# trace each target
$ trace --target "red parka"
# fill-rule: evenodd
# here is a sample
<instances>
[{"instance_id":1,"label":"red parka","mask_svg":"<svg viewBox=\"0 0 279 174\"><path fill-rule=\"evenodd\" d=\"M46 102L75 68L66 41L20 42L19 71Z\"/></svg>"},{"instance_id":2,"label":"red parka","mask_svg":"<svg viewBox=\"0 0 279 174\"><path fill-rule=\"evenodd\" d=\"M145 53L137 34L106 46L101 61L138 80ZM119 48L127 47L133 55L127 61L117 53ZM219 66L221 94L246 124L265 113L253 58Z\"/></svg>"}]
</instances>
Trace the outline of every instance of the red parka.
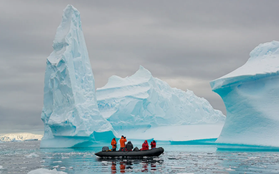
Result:
<instances>
[{"instance_id":1,"label":"red parka","mask_svg":"<svg viewBox=\"0 0 279 174\"><path fill-rule=\"evenodd\" d=\"M156 148L156 141L153 140L150 145L151 145L151 149Z\"/></svg>"},{"instance_id":2,"label":"red parka","mask_svg":"<svg viewBox=\"0 0 279 174\"><path fill-rule=\"evenodd\" d=\"M146 141L142 144L142 148L139 150L148 150L149 148L149 146L147 140L144 140Z\"/></svg>"},{"instance_id":3,"label":"red parka","mask_svg":"<svg viewBox=\"0 0 279 174\"><path fill-rule=\"evenodd\" d=\"M117 145L115 138L113 138L113 141L112 139L111 144L113 149L116 148L116 143Z\"/></svg>"}]
</instances>

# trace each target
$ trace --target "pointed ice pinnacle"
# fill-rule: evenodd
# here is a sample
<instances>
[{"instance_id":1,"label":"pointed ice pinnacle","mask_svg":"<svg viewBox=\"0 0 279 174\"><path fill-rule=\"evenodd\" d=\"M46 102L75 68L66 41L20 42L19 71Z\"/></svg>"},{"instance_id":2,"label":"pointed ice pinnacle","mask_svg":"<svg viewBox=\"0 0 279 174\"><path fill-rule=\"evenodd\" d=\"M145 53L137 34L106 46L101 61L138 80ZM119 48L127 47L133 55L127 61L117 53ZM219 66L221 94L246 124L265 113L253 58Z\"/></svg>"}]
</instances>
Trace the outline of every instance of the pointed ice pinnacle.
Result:
<instances>
[{"instance_id":1,"label":"pointed ice pinnacle","mask_svg":"<svg viewBox=\"0 0 279 174\"><path fill-rule=\"evenodd\" d=\"M95 87L95 83L89 59L85 41L81 26L80 13L72 5L68 5L65 9L63 14L62 21L57 30L53 44L53 48L54 50L47 59L45 75L44 100L44 105L41 117L45 126L45 133L41 144L43 147L56 146L55 144L50 143L46 140L60 137L89 137L93 140L97 140L96 133L106 133L107 138L110 139L113 134L113 129L110 123L101 116L96 99ZM71 146L69 143L64 146ZM82 143L79 139L78 143ZM75 140L72 145L75 145Z\"/></svg>"}]
</instances>

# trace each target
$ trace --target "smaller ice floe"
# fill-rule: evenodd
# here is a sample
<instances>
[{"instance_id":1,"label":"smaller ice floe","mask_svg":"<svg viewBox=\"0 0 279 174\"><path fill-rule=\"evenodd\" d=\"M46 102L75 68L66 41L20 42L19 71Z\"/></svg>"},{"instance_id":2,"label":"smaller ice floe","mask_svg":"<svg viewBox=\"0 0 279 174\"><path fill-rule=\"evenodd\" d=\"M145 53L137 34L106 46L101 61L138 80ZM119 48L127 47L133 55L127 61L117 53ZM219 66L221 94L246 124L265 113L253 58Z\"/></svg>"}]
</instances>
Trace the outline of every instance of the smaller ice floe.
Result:
<instances>
[{"instance_id":1,"label":"smaller ice floe","mask_svg":"<svg viewBox=\"0 0 279 174\"><path fill-rule=\"evenodd\" d=\"M108 165L108 163L109 162L105 161L100 162L103 164L101 165Z\"/></svg>"},{"instance_id":2,"label":"smaller ice floe","mask_svg":"<svg viewBox=\"0 0 279 174\"><path fill-rule=\"evenodd\" d=\"M235 171L235 170L231 168L228 168L225 170L230 171Z\"/></svg>"},{"instance_id":3,"label":"smaller ice floe","mask_svg":"<svg viewBox=\"0 0 279 174\"><path fill-rule=\"evenodd\" d=\"M62 170L65 170L67 168L63 166L59 168Z\"/></svg>"},{"instance_id":4,"label":"smaller ice floe","mask_svg":"<svg viewBox=\"0 0 279 174\"><path fill-rule=\"evenodd\" d=\"M0 165L0 170L3 169L3 166Z\"/></svg>"},{"instance_id":5,"label":"smaller ice floe","mask_svg":"<svg viewBox=\"0 0 279 174\"><path fill-rule=\"evenodd\" d=\"M175 169L185 169L185 167L177 166L173 166L170 168Z\"/></svg>"},{"instance_id":6,"label":"smaller ice floe","mask_svg":"<svg viewBox=\"0 0 279 174\"><path fill-rule=\"evenodd\" d=\"M24 156L27 158L34 158L39 157L39 155L35 153L31 153L31 154Z\"/></svg>"},{"instance_id":7,"label":"smaller ice floe","mask_svg":"<svg viewBox=\"0 0 279 174\"><path fill-rule=\"evenodd\" d=\"M26 174L67 174L67 173L60 171L55 170L57 169L50 170L42 168L38 169L36 169L29 172Z\"/></svg>"},{"instance_id":8,"label":"smaller ice floe","mask_svg":"<svg viewBox=\"0 0 279 174\"><path fill-rule=\"evenodd\" d=\"M53 161L53 163L62 163L62 161Z\"/></svg>"},{"instance_id":9,"label":"smaller ice floe","mask_svg":"<svg viewBox=\"0 0 279 174\"><path fill-rule=\"evenodd\" d=\"M55 166L53 166L54 169L59 168L59 165Z\"/></svg>"}]
</instances>

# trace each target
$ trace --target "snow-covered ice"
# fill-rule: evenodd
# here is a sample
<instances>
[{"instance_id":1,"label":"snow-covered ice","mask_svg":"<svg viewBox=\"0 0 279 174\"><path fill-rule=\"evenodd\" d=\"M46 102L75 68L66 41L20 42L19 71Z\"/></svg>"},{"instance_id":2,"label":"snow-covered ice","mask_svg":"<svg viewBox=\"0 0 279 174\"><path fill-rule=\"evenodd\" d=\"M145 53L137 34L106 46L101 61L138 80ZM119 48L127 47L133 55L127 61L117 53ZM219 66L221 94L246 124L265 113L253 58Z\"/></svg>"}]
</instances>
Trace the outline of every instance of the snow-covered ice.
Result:
<instances>
[{"instance_id":1,"label":"snow-covered ice","mask_svg":"<svg viewBox=\"0 0 279 174\"><path fill-rule=\"evenodd\" d=\"M278 107L279 105L279 41L273 41L267 43L261 44L251 51L249 60L244 65L232 72L222 77L215 80L210 83L213 91L219 94L222 98L226 107L227 113L225 124L219 138L216 142L228 144L240 144L262 146L279 146L279 119L278 115L279 111Z\"/></svg>"},{"instance_id":2,"label":"snow-covered ice","mask_svg":"<svg viewBox=\"0 0 279 174\"><path fill-rule=\"evenodd\" d=\"M28 140L33 139L41 140L42 136L43 135L28 133L12 133L10 134L5 134L0 136L0 141L24 141Z\"/></svg>"},{"instance_id":3,"label":"snow-covered ice","mask_svg":"<svg viewBox=\"0 0 279 174\"><path fill-rule=\"evenodd\" d=\"M53 44L53 51L47 59L46 64L44 94L44 105L41 117L44 123L45 130L43 140L42 138L41 147L76 147L85 142L92 141L110 140L114 135L113 129L111 125L107 120L103 118L98 109L98 105L96 99L95 86L95 82L90 63L87 50L86 45L81 26L80 14L77 9L70 5L65 8L62 21L57 30Z\"/></svg>"},{"instance_id":4,"label":"snow-covered ice","mask_svg":"<svg viewBox=\"0 0 279 174\"><path fill-rule=\"evenodd\" d=\"M102 115L108 120L119 135L124 134L129 138L142 139L154 138L158 140L187 140L211 138L217 138L219 135L225 119L225 117L220 111L213 109L207 100L196 96L192 91L188 90L186 92L176 88L172 88L165 82L157 78L154 78L148 70L141 66L140 66L139 70L133 75L129 77L123 78L116 76L110 77L107 84L103 87L97 89L97 95L98 105Z\"/></svg>"}]
</instances>

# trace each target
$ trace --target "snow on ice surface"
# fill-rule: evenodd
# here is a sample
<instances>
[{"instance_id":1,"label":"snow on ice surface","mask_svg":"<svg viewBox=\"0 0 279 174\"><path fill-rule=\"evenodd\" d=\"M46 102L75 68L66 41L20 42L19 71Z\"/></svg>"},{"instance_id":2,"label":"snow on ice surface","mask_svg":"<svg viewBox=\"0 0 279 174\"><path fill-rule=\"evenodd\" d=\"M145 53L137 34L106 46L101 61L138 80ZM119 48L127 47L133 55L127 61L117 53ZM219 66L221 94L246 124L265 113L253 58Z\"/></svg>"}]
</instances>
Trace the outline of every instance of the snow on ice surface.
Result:
<instances>
[{"instance_id":1,"label":"snow on ice surface","mask_svg":"<svg viewBox=\"0 0 279 174\"><path fill-rule=\"evenodd\" d=\"M251 51L249 60L244 65L232 72L222 77L211 82L211 86L213 91L219 94L222 98L226 107L227 115L224 127L216 143L253 145L260 146L279 146L279 119L278 115L279 111L278 107L279 105L279 78L278 74L279 66L279 41L274 41L262 44L261 44Z\"/></svg>"},{"instance_id":2,"label":"snow on ice surface","mask_svg":"<svg viewBox=\"0 0 279 174\"><path fill-rule=\"evenodd\" d=\"M44 136L41 143L41 147L70 147L86 141L93 141L104 140L101 138L107 138L111 140L113 133L113 129L110 123L102 117L98 109L95 91L95 83L82 30L81 26L80 13L73 6L69 5L65 8L61 23L57 30L53 44L53 48L54 50L47 59L45 75L44 100L44 105L41 117L44 123L45 129Z\"/></svg>"},{"instance_id":3,"label":"snow on ice surface","mask_svg":"<svg viewBox=\"0 0 279 174\"><path fill-rule=\"evenodd\" d=\"M56 169L51 170L40 168L41 169L36 169L29 172L27 173L30 174L68 174L66 173L61 171L57 171Z\"/></svg>"},{"instance_id":4,"label":"snow on ice surface","mask_svg":"<svg viewBox=\"0 0 279 174\"><path fill-rule=\"evenodd\" d=\"M250 57L246 63L242 66L234 71L226 75L215 80L210 83L213 90L224 87L233 83L236 83L241 81L245 81L251 79L260 78L263 76L267 76L278 72L279 68L279 58L278 60L279 52L279 42L277 41L271 41L273 42L269 42L261 44L254 49L250 52Z\"/></svg>"},{"instance_id":5,"label":"snow on ice surface","mask_svg":"<svg viewBox=\"0 0 279 174\"><path fill-rule=\"evenodd\" d=\"M148 137L163 140L173 140L171 139L184 140L206 138L218 138L220 131L220 127L224 123L225 117L220 111L213 109L206 99L197 97L192 91L188 90L186 92L175 88L171 88L167 83L157 78L154 78L148 70L141 66L139 69L134 75L124 78L112 76L104 87L97 89L97 95L98 105L102 115L110 122L115 130L120 134L129 135L129 138L136 138L145 139ZM200 132L204 132L203 136L196 134L189 130L197 128L198 126ZM216 125L215 131L204 131L209 123L212 129ZM200 125L195 127L189 125ZM198 135L200 136L195 137L192 135ZM175 126L180 126L179 128L175 128ZM163 136L168 133L168 136Z\"/></svg>"}]
</instances>

